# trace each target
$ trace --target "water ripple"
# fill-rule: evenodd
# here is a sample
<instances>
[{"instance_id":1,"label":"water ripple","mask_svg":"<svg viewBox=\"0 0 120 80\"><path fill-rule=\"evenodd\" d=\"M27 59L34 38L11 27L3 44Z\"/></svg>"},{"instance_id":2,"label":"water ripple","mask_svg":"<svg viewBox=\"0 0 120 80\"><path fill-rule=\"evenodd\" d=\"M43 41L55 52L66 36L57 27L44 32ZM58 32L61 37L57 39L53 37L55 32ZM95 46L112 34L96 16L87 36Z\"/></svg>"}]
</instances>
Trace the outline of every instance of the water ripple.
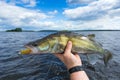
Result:
<instances>
[{"instance_id":1,"label":"water ripple","mask_svg":"<svg viewBox=\"0 0 120 80\"><path fill-rule=\"evenodd\" d=\"M52 33L53 32L20 32L22 33L13 32L9 33L5 32L0 32L0 54L0 80L69 80L69 74L64 64L57 58L54 55L50 54L31 55L18 55L18 51L23 48L23 45L31 41L42 38ZM120 44L119 46L120 40L120 31L86 31L88 32L83 31L81 32L77 32L77 33L86 35L91 34L95 34L96 36L95 38L98 42L102 43L104 48L109 49L113 54L113 58L109 63L107 69L104 65L102 61L100 61L94 65L92 66L88 65L85 61L83 62L87 73L91 80L119 80L120 78L120 56ZM84 61L84 56L83 59Z\"/></svg>"}]
</instances>

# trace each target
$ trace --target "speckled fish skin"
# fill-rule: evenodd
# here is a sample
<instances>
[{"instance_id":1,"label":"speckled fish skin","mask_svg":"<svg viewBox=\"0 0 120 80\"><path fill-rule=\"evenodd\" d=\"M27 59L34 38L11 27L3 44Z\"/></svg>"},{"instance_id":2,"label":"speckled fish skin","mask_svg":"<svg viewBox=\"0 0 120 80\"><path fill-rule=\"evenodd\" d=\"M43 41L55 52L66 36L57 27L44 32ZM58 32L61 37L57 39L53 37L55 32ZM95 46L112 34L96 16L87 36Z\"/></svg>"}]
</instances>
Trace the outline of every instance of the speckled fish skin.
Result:
<instances>
[{"instance_id":1,"label":"speckled fish skin","mask_svg":"<svg viewBox=\"0 0 120 80\"><path fill-rule=\"evenodd\" d=\"M59 32L49 35L48 36L43 38L29 43L25 45L26 47L31 49L33 51L29 54L33 54L48 53L63 53L65 48L68 41L72 41L73 46L72 47L72 52L75 53L87 54L98 53L104 55L105 59L104 61L107 61L104 63L108 62L109 59L111 59L112 55L109 51L104 50L102 47L103 46L99 44L101 43L96 42L94 38L95 35L93 34L89 34L91 35L86 36L79 34L71 32Z\"/></svg>"},{"instance_id":2,"label":"speckled fish skin","mask_svg":"<svg viewBox=\"0 0 120 80\"><path fill-rule=\"evenodd\" d=\"M83 35L71 32L57 32L59 33L52 34L42 39L37 40L29 43L24 46L26 46L32 48L37 48L39 51L36 53L49 53L47 52L52 53L60 53L64 52L64 50L68 41L72 41L73 46L72 47L72 52L79 53L93 53L98 52L103 53L104 51L104 50L100 44L93 39L87 36L83 36Z\"/></svg>"}]
</instances>

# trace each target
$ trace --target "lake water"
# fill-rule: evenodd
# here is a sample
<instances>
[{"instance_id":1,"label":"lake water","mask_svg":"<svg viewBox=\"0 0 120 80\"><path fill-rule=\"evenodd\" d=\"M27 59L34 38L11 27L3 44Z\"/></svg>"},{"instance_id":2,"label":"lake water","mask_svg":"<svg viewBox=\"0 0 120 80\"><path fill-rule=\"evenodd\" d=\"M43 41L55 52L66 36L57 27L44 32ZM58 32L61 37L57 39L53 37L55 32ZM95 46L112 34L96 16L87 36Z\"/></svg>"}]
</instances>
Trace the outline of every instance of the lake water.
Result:
<instances>
[{"instance_id":1,"label":"lake water","mask_svg":"<svg viewBox=\"0 0 120 80\"><path fill-rule=\"evenodd\" d=\"M48 35L54 33L52 32L0 32L0 80L69 80L69 75L66 68L62 62L57 58L54 55L50 54L31 55L18 55L18 51L24 48L23 45L31 41L33 41L44 37ZM95 39L102 44L104 48L110 50L113 54L113 59L109 62L108 67L105 67L102 60L98 62L94 65L87 65L87 61L86 63L83 58L83 64L87 66L85 66L85 71L86 71L91 80L120 80L120 31L83 31L77 33L86 35L91 33L96 35L96 37Z\"/></svg>"}]
</instances>

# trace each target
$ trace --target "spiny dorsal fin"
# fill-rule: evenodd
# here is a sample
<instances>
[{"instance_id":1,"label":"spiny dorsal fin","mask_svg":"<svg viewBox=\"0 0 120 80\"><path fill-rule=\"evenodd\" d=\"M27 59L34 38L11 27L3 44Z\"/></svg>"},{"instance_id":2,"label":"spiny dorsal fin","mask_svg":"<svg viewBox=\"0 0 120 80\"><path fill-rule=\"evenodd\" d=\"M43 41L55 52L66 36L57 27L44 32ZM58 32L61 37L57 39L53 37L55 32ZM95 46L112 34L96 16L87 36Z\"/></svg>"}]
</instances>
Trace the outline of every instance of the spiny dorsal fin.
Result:
<instances>
[{"instance_id":1,"label":"spiny dorsal fin","mask_svg":"<svg viewBox=\"0 0 120 80\"><path fill-rule=\"evenodd\" d=\"M95 35L96 34L90 34L86 36L89 38L89 39L94 41Z\"/></svg>"},{"instance_id":2,"label":"spiny dorsal fin","mask_svg":"<svg viewBox=\"0 0 120 80\"><path fill-rule=\"evenodd\" d=\"M87 37L91 39L95 38L95 34L89 34Z\"/></svg>"}]
</instances>

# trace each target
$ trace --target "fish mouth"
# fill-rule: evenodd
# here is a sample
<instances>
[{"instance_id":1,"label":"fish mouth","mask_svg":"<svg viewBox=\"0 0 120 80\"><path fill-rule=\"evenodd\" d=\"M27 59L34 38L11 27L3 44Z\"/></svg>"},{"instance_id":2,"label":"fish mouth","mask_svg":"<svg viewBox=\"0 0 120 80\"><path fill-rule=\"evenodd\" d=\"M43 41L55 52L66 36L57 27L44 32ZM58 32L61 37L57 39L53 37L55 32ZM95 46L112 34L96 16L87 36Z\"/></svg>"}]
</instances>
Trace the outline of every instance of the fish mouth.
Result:
<instances>
[{"instance_id":1,"label":"fish mouth","mask_svg":"<svg viewBox=\"0 0 120 80\"><path fill-rule=\"evenodd\" d=\"M32 47L28 46L25 46L26 49L20 50L20 54L30 54L32 51Z\"/></svg>"}]
</instances>

